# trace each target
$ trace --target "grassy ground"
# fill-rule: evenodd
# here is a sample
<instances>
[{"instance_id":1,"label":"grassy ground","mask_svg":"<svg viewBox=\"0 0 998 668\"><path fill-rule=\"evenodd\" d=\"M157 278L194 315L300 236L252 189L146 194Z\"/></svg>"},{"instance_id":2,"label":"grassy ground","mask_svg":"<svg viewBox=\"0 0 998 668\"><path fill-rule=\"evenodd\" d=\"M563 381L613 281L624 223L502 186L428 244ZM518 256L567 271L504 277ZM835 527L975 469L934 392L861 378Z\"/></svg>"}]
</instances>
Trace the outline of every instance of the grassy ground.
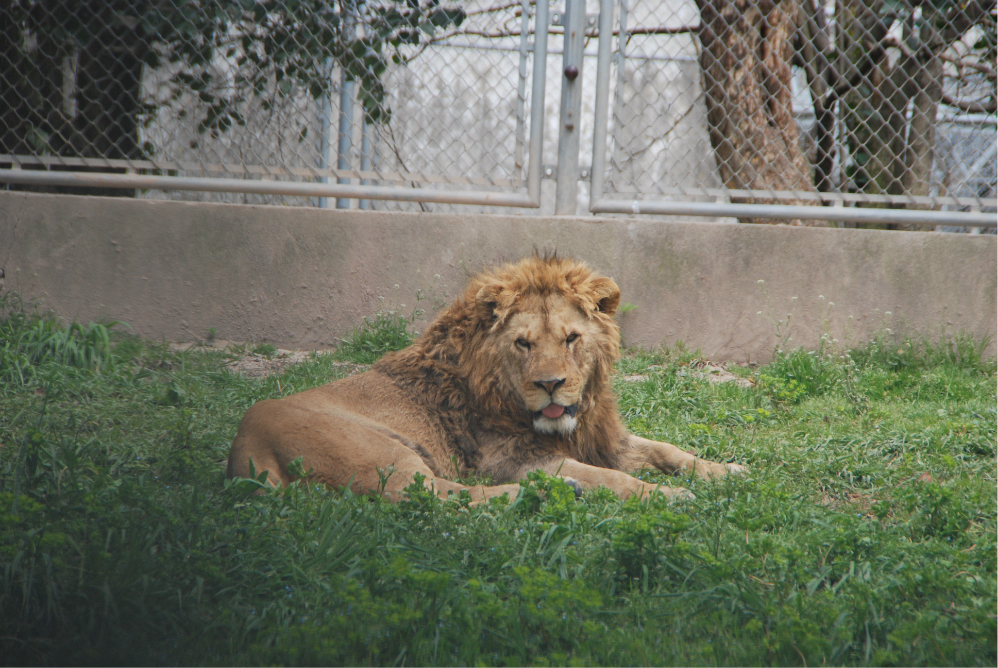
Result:
<instances>
[{"instance_id":1,"label":"grassy ground","mask_svg":"<svg viewBox=\"0 0 998 668\"><path fill-rule=\"evenodd\" d=\"M617 383L622 410L633 432L693 449L705 457L747 463L751 474L718 482L680 481L698 495L694 502L620 502L604 491L589 492L578 502L562 483L538 477L515 499L474 508L416 493L398 506L307 485L256 497L254 481L224 481L224 460L239 418L252 402L326 383L343 372L332 355L320 356L265 380L249 380L225 370L232 351L176 351L94 327L69 329L21 312L8 298L0 324L0 655L2 663L145 664L797 664L996 665L996 368L966 341L934 346L880 340L842 357L796 351L758 369L735 369L756 382L748 389L698 378L696 355L627 353ZM406 343L401 321L370 327L338 354L346 359Z\"/></svg>"}]
</instances>

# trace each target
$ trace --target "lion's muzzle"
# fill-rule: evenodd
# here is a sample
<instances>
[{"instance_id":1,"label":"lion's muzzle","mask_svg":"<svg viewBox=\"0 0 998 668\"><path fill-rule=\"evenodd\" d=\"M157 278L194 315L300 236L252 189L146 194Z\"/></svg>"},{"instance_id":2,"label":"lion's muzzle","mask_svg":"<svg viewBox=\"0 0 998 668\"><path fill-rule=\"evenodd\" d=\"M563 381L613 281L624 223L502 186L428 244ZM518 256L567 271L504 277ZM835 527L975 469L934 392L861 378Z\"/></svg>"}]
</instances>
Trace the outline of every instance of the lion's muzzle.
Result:
<instances>
[{"instance_id":1,"label":"lion's muzzle","mask_svg":"<svg viewBox=\"0 0 998 668\"><path fill-rule=\"evenodd\" d=\"M536 432L551 434L559 433L567 437L577 427L576 415L578 410L578 403L567 406L551 403L543 409L534 413L533 425Z\"/></svg>"},{"instance_id":2,"label":"lion's muzzle","mask_svg":"<svg viewBox=\"0 0 998 668\"><path fill-rule=\"evenodd\" d=\"M542 416L554 420L560 419L563 415L574 418L578 411L578 403L566 406L552 402L542 410L534 412L536 417Z\"/></svg>"},{"instance_id":3,"label":"lion's muzzle","mask_svg":"<svg viewBox=\"0 0 998 668\"><path fill-rule=\"evenodd\" d=\"M558 419L565 411L565 407L554 403L551 403L541 411L542 415L550 419Z\"/></svg>"},{"instance_id":4,"label":"lion's muzzle","mask_svg":"<svg viewBox=\"0 0 998 668\"><path fill-rule=\"evenodd\" d=\"M534 381L534 385L547 391L551 395L553 395L555 391L564 385L566 381L566 378L558 378L560 379L542 380Z\"/></svg>"}]
</instances>

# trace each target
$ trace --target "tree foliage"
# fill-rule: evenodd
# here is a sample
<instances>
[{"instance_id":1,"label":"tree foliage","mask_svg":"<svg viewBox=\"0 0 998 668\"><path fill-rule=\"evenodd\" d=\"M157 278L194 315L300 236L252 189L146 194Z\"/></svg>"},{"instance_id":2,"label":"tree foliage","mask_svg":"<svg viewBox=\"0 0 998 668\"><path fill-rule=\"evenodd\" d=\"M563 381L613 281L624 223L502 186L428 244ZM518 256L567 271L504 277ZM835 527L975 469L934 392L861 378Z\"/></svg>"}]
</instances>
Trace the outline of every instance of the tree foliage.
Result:
<instances>
[{"instance_id":1,"label":"tree foliage","mask_svg":"<svg viewBox=\"0 0 998 668\"><path fill-rule=\"evenodd\" d=\"M375 3L351 0L0 0L0 71L6 87L0 99L0 150L6 153L48 153L115 158L138 158L151 152L152 146L138 147L137 124L152 121L161 105L191 93L206 106L197 130L214 135L245 122L241 108L250 96L286 97L305 90L314 99L330 93L332 68L341 66L348 80L358 81L359 97L370 121L383 123L390 115L381 78L391 63L404 66L406 58L399 47L420 43L441 28L460 25L466 13L461 9L442 6L439 0L387 0ZM166 87L172 94L151 99L142 94L143 67L167 73Z\"/></svg>"}]
</instances>

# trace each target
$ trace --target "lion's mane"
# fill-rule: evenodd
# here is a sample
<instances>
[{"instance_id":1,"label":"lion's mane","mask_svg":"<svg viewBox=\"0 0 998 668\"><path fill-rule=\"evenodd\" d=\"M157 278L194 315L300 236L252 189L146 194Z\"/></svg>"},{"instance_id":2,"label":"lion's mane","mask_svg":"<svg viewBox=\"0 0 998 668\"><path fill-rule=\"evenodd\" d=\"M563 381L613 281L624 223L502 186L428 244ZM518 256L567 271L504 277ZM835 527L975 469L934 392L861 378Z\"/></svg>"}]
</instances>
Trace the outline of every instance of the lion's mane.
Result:
<instances>
[{"instance_id":1,"label":"lion's mane","mask_svg":"<svg viewBox=\"0 0 998 668\"><path fill-rule=\"evenodd\" d=\"M626 438L611 388L611 371L619 353L619 331L613 317L619 295L614 287L613 303L606 307L605 280L581 262L552 256L535 256L514 264L506 264L473 277L462 296L440 313L418 340L410 348L384 356L373 368L391 377L396 385L438 415L454 452L460 453L462 469L476 469L482 452L474 434L484 432L500 433L533 445L530 455L535 457L538 442L553 455L567 456L584 463L607 468L616 468L619 451ZM506 374L503 356L511 354L509 349L495 345L494 338L530 293L542 296L559 292L599 325L600 336L589 345L594 361L577 413L578 427L568 436L540 436L532 430L532 417L516 398ZM497 297L494 301L482 304L482 290Z\"/></svg>"}]
</instances>

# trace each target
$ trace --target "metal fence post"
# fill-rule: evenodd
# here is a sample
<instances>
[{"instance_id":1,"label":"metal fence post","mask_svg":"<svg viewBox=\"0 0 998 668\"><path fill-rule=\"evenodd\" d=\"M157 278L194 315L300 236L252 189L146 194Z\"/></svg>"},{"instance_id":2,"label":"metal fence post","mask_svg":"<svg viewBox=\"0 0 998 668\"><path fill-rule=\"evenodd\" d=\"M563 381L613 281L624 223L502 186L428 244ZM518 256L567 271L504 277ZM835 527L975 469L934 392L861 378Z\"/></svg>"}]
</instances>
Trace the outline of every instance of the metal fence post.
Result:
<instances>
[{"instance_id":1,"label":"metal fence post","mask_svg":"<svg viewBox=\"0 0 998 668\"><path fill-rule=\"evenodd\" d=\"M375 150L374 145L373 126L368 120L366 112L362 112L363 119L362 123L361 166L360 168L362 172L370 172L373 167L373 158ZM364 199L359 200L359 208L365 210L374 209L372 200ZM362 178L360 182L362 186L371 185L373 182L369 179Z\"/></svg>"},{"instance_id":2,"label":"metal fence post","mask_svg":"<svg viewBox=\"0 0 998 668\"><path fill-rule=\"evenodd\" d=\"M599 32L596 90L592 163L590 179L590 212L603 197L605 180L607 144L607 131L609 108L609 87L613 18L613 8L614 0L601 0L598 28ZM620 53L619 68L623 69L623 51L625 47L624 32L626 25L625 3L621 3L623 20L621 24L621 36L617 43Z\"/></svg>"},{"instance_id":3,"label":"metal fence post","mask_svg":"<svg viewBox=\"0 0 998 668\"><path fill-rule=\"evenodd\" d=\"M528 47L530 7L529 0L522 0L521 9L521 35L519 48L520 54L518 73L515 141L514 154L514 164L520 178L522 178L524 162L525 124L526 120L525 113Z\"/></svg>"},{"instance_id":4,"label":"metal fence post","mask_svg":"<svg viewBox=\"0 0 998 668\"><path fill-rule=\"evenodd\" d=\"M352 146L353 120L353 98L355 82L347 80L345 70L342 77L340 100L340 108L337 155L337 170L347 170L351 169L350 160L350 154ZM350 199L337 198L336 209L350 209ZM349 178L337 177L337 183L343 185L349 185L351 181Z\"/></svg>"},{"instance_id":5,"label":"metal fence post","mask_svg":"<svg viewBox=\"0 0 998 668\"><path fill-rule=\"evenodd\" d=\"M527 172L528 198L534 208L539 208L541 201L541 184L543 169L543 152L545 105L548 31L548 0L542 0L536 3L534 22L533 66L528 153L529 160Z\"/></svg>"},{"instance_id":6,"label":"metal fence post","mask_svg":"<svg viewBox=\"0 0 998 668\"><path fill-rule=\"evenodd\" d=\"M610 136L613 153L607 145L608 159L612 168L622 163L623 136L618 133L619 125L618 119L624 118L624 92L627 79L626 62L626 52L629 40L629 35L627 31L628 11L628 0L620 0L618 4L619 10L617 21L619 28L617 40L616 63L617 72L615 93L612 108L608 107L609 113L613 123L614 133ZM603 15L603 4L601 1L600 19L602 27ZM612 14L613 2L604 3L609 7L608 11ZM613 20L611 15L608 30L612 33Z\"/></svg>"},{"instance_id":7,"label":"metal fence post","mask_svg":"<svg viewBox=\"0 0 998 668\"><path fill-rule=\"evenodd\" d=\"M321 98L321 104L319 113L320 133L318 168L322 170L328 170L330 161L330 144L329 137L331 126L331 100L332 90L328 90ZM316 204L320 208L328 208L328 197L319 197ZM332 61L328 61L327 80L331 79L332 69ZM319 177L319 183L329 184L328 176Z\"/></svg>"},{"instance_id":8,"label":"metal fence post","mask_svg":"<svg viewBox=\"0 0 998 668\"><path fill-rule=\"evenodd\" d=\"M342 170L347 170L351 168L350 154L352 146L354 114L353 110L355 81L349 80L347 70L341 66L341 81L338 142L337 169ZM348 40L353 38L355 16L353 3L344 3L343 34ZM336 209L350 209L350 200L344 198L337 198ZM337 177L337 183L341 185L350 185L350 178Z\"/></svg>"},{"instance_id":9,"label":"metal fence post","mask_svg":"<svg viewBox=\"0 0 998 668\"><path fill-rule=\"evenodd\" d=\"M565 214L574 215L577 211L580 141L580 122L586 17L585 13L586 5L585 0L566 0L566 9L563 21L564 28L563 67L557 176L555 214ZM538 25L537 30L543 29Z\"/></svg>"}]
</instances>

